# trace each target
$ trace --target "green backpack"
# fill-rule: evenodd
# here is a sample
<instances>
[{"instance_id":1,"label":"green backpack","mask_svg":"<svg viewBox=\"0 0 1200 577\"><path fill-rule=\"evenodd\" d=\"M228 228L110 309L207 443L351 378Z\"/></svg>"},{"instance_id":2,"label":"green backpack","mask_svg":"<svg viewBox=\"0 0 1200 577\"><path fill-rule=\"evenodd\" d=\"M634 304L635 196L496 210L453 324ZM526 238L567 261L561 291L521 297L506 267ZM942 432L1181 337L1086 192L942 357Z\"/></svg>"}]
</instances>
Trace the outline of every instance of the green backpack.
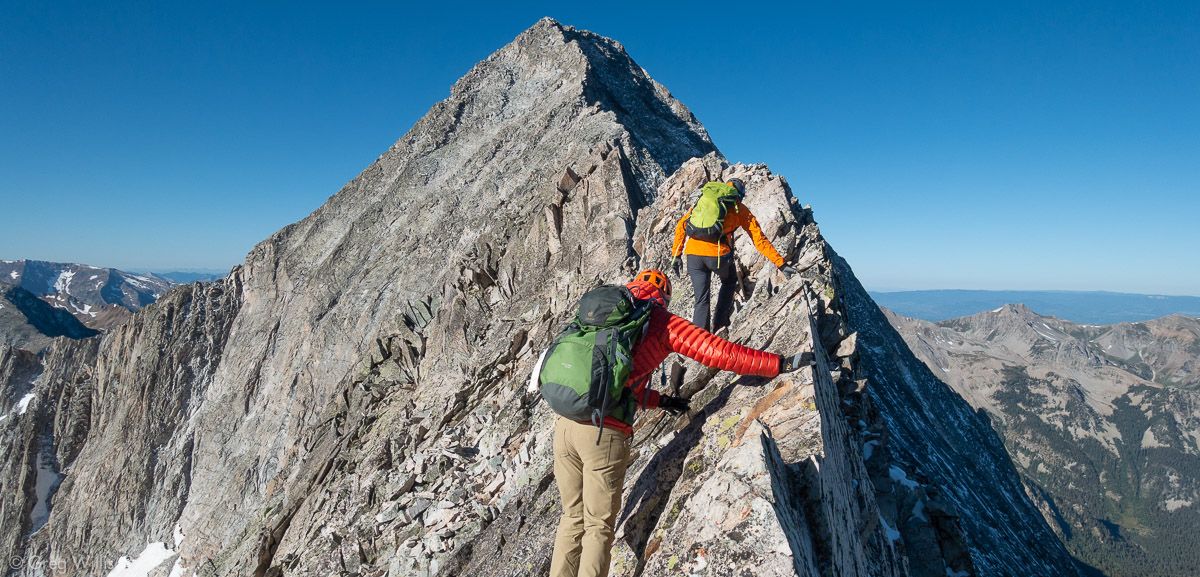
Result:
<instances>
[{"instance_id":1,"label":"green backpack","mask_svg":"<svg viewBox=\"0 0 1200 577\"><path fill-rule=\"evenodd\" d=\"M626 286L604 285L590 290L581 297L576 317L552 342L541 365L538 379L541 395L558 415L577 421L590 422L599 427L606 416L613 416L623 422L631 422L633 415L632 401L625 386L633 367L633 348L643 335L648 324L651 308L650 302L636 299Z\"/></svg>"},{"instance_id":2,"label":"green backpack","mask_svg":"<svg viewBox=\"0 0 1200 577\"><path fill-rule=\"evenodd\" d=\"M724 220L729 209L736 206L739 199L739 193L735 187L725 183L713 181L704 185L701 190L701 196L692 210L686 225L686 232L689 237L711 242L720 242L724 236Z\"/></svg>"}]
</instances>

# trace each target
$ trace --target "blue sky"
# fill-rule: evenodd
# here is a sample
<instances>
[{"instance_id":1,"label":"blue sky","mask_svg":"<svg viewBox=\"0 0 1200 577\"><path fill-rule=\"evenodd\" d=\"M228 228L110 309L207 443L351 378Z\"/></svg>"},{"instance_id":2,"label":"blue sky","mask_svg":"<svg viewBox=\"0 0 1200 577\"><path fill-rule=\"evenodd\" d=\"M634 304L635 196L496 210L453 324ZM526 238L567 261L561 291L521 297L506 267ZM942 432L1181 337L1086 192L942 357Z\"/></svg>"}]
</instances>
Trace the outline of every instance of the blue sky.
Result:
<instances>
[{"instance_id":1,"label":"blue sky","mask_svg":"<svg viewBox=\"0 0 1200 577\"><path fill-rule=\"evenodd\" d=\"M36 258L140 269L226 268L240 262L252 245L313 210L405 132L471 66L544 15L616 38L634 58L696 113L723 152L734 161L765 162L788 178L800 200L813 205L824 233L869 288L1068 289L1200 294L1200 17L1200 2L1065 2L813 3L786 8L748 3L585 3L566 9L556 4L450 3L414 8L396 2L333 7L300 3L2 2L0 12L0 258Z\"/></svg>"}]
</instances>

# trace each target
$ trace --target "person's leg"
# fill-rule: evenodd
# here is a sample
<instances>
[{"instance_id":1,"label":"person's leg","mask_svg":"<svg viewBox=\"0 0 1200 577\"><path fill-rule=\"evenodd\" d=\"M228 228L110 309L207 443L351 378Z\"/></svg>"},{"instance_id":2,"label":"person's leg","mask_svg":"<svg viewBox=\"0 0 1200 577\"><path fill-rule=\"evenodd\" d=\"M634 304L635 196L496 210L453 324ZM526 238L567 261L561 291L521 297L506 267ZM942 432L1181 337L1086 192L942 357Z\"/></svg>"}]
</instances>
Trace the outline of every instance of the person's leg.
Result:
<instances>
[{"instance_id":1,"label":"person's leg","mask_svg":"<svg viewBox=\"0 0 1200 577\"><path fill-rule=\"evenodd\" d=\"M562 511L556 535L550 570L550 577L578 577L584 527L583 488L583 463L571 443L570 427L576 423L560 417L556 419L553 441L554 475L561 497Z\"/></svg>"},{"instance_id":2,"label":"person's leg","mask_svg":"<svg viewBox=\"0 0 1200 577\"><path fill-rule=\"evenodd\" d=\"M583 517L584 525L583 546L579 567L578 577L607 577L611 560L616 520L620 510L623 487L630 447L628 437L624 434L606 427L601 435L600 444L596 444L596 431L594 427L581 426L575 433L583 465Z\"/></svg>"},{"instance_id":3,"label":"person's leg","mask_svg":"<svg viewBox=\"0 0 1200 577\"><path fill-rule=\"evenodd\" d=\"M733 307L733 297L739 284L736 272L736 264L733 252L721 257L720 265L715 271L720 281L720 286L711 331L715 332L729 325Z\"/></svg>"},{"instance_id":4,"label":"person's leg","mask_svg":"<svg viewBox=\"0 0 1200 577\"><path fill-rule=\"evenodd\" d=\"M695 300L692 323L707 330L710 316L710 293L711 285L710 270L706 261L707 257L692 255L687 255L687 269L695 295Z\"/></svg>"}]
</instances>

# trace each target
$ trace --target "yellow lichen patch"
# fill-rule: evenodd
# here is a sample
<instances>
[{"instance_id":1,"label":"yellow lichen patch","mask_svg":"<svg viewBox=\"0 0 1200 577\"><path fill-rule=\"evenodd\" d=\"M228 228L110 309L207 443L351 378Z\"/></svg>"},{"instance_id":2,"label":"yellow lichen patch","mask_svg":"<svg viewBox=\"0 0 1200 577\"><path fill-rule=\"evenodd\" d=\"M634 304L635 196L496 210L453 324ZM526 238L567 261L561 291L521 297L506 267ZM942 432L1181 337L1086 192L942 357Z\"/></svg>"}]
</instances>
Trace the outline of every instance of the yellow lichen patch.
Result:
<instances>
[{"instance_id":1,"label":"yellow lichen patch","mask_svg":"<svg viewBox=\"0 0 1200 577\"><path fill-rule=\"evenodd\" d=\"M721 420L719 424L718 431L719 433L723 434L728 432L741 421L742 417L740 413L735 413Z\"/></svg>"},{"instance_id":2,"label":"yellow lichen patch","mask_svg":"<svg viewBox=\"0 0 1200 577\"><path fill-rule=\"evenodd\" d=\"M719 450L725 450L732 444L733 438L732 434L735 427L742 419L743 410L726 417L719 421L717 428L717 433L715 441Z\"/></svg>"},{"instance_id":3,"label":"yellow lichen patch","mask_svg":"<svg viewBox=\"0 0 1200 577\"><path fill-rule=\"evenodd\" d=\"M668 528L672 527L682 511L684 499L679 499L674 503L664 521L664 526ZM658 536L661 537L663 533L660 529Z\"/></svg>"}]
</instances>

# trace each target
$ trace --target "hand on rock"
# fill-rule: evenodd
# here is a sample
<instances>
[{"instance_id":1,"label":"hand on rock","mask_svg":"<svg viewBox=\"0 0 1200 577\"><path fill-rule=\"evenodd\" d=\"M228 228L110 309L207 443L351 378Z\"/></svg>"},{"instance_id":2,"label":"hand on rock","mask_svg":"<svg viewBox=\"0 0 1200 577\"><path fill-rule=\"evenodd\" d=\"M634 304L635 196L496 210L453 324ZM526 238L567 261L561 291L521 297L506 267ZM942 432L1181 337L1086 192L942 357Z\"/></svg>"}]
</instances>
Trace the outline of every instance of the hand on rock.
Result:
<instances>
[{"instance_id":1,"label":"hand on rock","mask_svg":"<svg viewBox=\"0 0 1200 577\"><path fill-rule=\"evenodd\" d=\"M794 355L780 357L780 373L790 373L802 367L815 365L815 359L812 352L805 352Z\"/></svg>"},{"instance_id":2,"label":"hand on rock","mask_svg":"<svg viewBox=\"0 0 1200 577\"><path fill-rule=\"evenodd\" d=\"M659 398L659 408L673 415L678 415L686 413L690 410L690 404L688 400L683 398L663 395Z\"/></svg>"},{"instance_id":3,"label":"hand on rock","mask_svg":"<svg viewBox=\"0 0 1200 577\"><path fill-rule=\"evenodd\" d=\"M798 274L799 271L789 264L785 264L784 266L780 267L780 271L784 274L785 277L790 279L793 275Z\"/></svg>"}]
</instances>

